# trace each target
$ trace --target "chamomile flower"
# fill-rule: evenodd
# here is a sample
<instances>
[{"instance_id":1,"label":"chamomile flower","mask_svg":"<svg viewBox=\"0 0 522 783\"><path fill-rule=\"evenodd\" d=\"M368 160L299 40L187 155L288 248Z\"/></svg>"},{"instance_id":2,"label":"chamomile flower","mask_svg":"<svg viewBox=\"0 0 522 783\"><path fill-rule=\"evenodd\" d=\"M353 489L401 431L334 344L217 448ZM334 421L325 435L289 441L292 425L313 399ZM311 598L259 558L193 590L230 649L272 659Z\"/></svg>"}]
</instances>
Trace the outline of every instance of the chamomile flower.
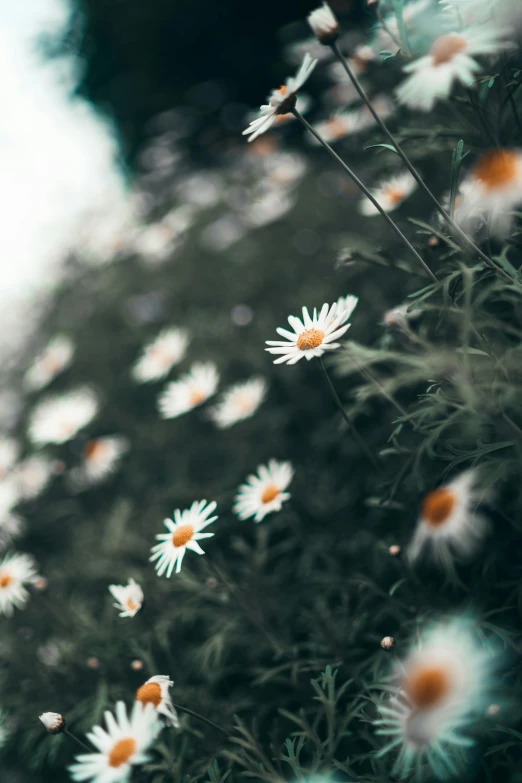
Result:
<instances>
[{"instance_id":1,"label":"chamomile flower","mask_svg":"<svg viewBox=\"0 0 522 783\"><path fill-rule=\"evenodd\" d=\"M379 706L381 718L374 722L379 727L377 733L390 736L390 742L379 752L379 757L398 747L399 752L391 774L404 777L415 768L419 773L425 763L437 778L451 777L458 778L459 768L465 762L464 751L474 742L467 734L474 717L482 713L487 704L489 682L494 659L492 653L473 631L470 617L457 617L436 624L427 630L410 654L396 670L396 678L399 682L398 693Z\"/></svg>"},{"instance_id":2,"label":"chamomile flower","mask_svg":"<svg viewBox=\"0 0 522 783\"><path fill-rule=\"evenodd\" d=\"M150 759L146 752L154 741L162 727L152 705L143 706L140 702L136 702L129 717L124 702L116 703L115 716L109 711L105 712L106 729L96 725L86 737L98 752L81 755L75 758L77 763L68 768L74 781L92 781L92 783L127 783L133 766L145 763Z\"/></svg>"},{"instance_id":3,"label":"chamomile flower","mask_svg":"<svg viewBox=\"0 0 522 783\"><path fill-rule=\"evenodd\" d=\"M291 462L280 462L273 459L266 465L260 465L257 470L257 474L248 475L246 483L240 486L235 501L233 511L243 520L253 516L255 522L259 523L270 513L280 511L283 505L291 496L286 490L291 482L294 474Z\"/></svg>"},{"instance_id":4,"label":"chamomile flower","mask_svg":"<svg viewBox=\"0 0 522 783\"><path fill-rule=\"evenodd\" d=\"M461 224L468 224L471 220L481 216L486 217L494 233L502 233L501 227L508 225L510 220L509 211L522 202L522 151L518 149L495 148L486 151L479 157L469 174L460 186L460 197L456 217Z\"/></svg>"},{"instance_id":5,"label":"chamomile flower","mask_svg":"<svg viewBox=\"0 0 522 783\"><path fill-rule=\"evenodd\" d=\"M317 63L309 54L306 54L296 76L287 79L286 84L271 93L268 99L268 104L261 106L259 116L251 122L249 126L243 133L243 135L249 135L250 142L269 129L274 123L277 116L287 114L292 112L296 105L296 97L299 90L307 80L314 69Z\"/></svg>"},{"instance_id":6,"label":"chamomile flower","mask_svg":"<svg viewBox=\"0 0 522 783\"><path fill-rule=\"evenodd\" d=\"M22 554L5 555L0 564L0 613L10 617L13 613L14 608L23 609L30 595L25 586L28 583L33 583L37 578L34 561L29 555Z\"/></svg>"},{"instance_id":7,"label":"chamomile flower","mask_svg":"<svg viewBox=\"0 0 522 783\"><path fill-rule=\"evenodd\" d=\"M219 376L215 363L194 363L191 370L176 381L169 383L161 393L158 399L158 406L161 417L167 419L174 418L189 411L202 404L215 393L219 382Z\"/></svg>"},{"instance_id":8,"label":"chamomile flower","mask_svg":"<svg viewBox=\"0 0 522 783\"><path fill-rule=\"evenodd\" d=\"M339 24L329 5L324 1L322 5L308 15L307 20L314 34L319 42L325 45L330 45L338 39L340 32Z\"/></svg>"},{"instance_id":9,"label":"chamomile flower","mask_svg":"<svg viewBox=\"0 0 522 783\"><path fill-rule=\"evenodd\" d=\"M100 483L115 472L121 458L129 450L129 443L125 437L113 435L96 438L88 441L83 448L83 461L76 477L80 484L89 485Z\"/></svg>"},{"instance_id":10,"label":"chamomile flower","mask_svg":"<svg viewBox=\"0 0 522 783\"><path fill-rule=\"evenodd\" d=\"M262 402L266 394L266 382L261 378L253 378L247 381L236 384L224 392L222 397L218 402L213 413L213 419L218 427L222 429L227 428L238 422L251 417L256 411Z\"/></svg>"},{"instance_id":11,"label":"chamomile flower","mask_svg":"<svg viewBox=\"0 0 522 783\"><path fill-rule=\"evenodd\" d=\"M20 451L20 445L14 438L8 437L2 437L0 440L0 480L4 478L14 466L18 458Z\"/></svg>"},{"instance_id":12,"label":"chamomile flower","mask_svg":"<svg viewBox=\"0 0 522 783\"><path fill-rule=\"evenodd\" d=\"M161 542L153 546L150 561L158 560L155 567L159 577L166 573L167 579L171 577L174 567L179 574L186 550L188 549L200 555L205 554L198 542L203 539L212 537L214 533L200 532L217 519L217 515L209 518L216 508L217 503L213 502L207 504L206 500L194 502L190 508L181 511L177 508L174 512L174 520L165 519L164 524L169 533L159 534L155 537Z\"/></svg>"},{"instance_id":13,"label":"chamomile flower","mask_svg":"<svg viewBox=\"0 0 522 783\"><path fill-rule=\"evenodd\" d=\"M372 195L377 201L385 212L390 212L396 209L414 192L417 187L417 183L409 172L395 176L381 183L377 188L372 191ZM366 216L371 216L380 214L375 206L366 196L360 203L359 208L361 213Z\"/></svg>"},{"instance_id":14,"label":"chamomile flower","mask_svg":"<svg viewBox=\"0 0 522 783\"><path fill-rule=\"evenodd\" d=\"M109 591L117 603L114 604L114 607L120 610L120 617L134 617L141 608L143 603L144 595L141 586L130 577L127 585L109 585Z\"/></svg>"},{"instance_id":15,"label":"chamomile flower","mask_svg":"<svg viewBox=\"0 0 522 783\"><path fill-rule=\"evenodd\" d=\"M486 531L486 521L482 514L477 511L477 506L486 493L479 488L477 472L469 470L458 476L449 483L429 492L422 500L417 527L408 551L409 558L415 561L425 547L430 548L433 556L443 564L450 565L453 553L462 556L468 556L473 553Z\"/></svg>"},{"instance_id":16,"label":"chamomile flower","mask_svg":"<svg viewBox=\"0 0 522 783\"><path fill-rule=\"evenodd\" d=\"M0 513L0 552L5 550L12 544L14 540L22 534L25 526L24 520L19 516L9 511Z\"/></svg>"},{"instance_id":17,"label":"chamomile flower","mask_svg":"<svg viewBox=\"0 0 522 783\"><path fill-rule=\"evenodd\" d=\"M175 684L167 675L155 675L145 682L136 692L136 700L144 706L152 704L157 713L162 717L167 725L179 728L179 720L178 715L173 705L169 690Z\"/></svg>"},{"instance_id":18,"label":"chamomile flower","mask_svg":"<svg viewBox=\"0 0 522 783\"><path fill-rule=\"evenodd\" d=\"M338 348L340 344L335 341L344 335L351 324L344 324L344 310L340 313L335 302L331 307L325 302L318 315L315 308L311 317L306 306L302 310L303 319L290 315L287 319L294 332L278 327L276 331L286 340L282 341L265 341L271 347L264 349L273 354L282 354L273 362L277 364L282 363L294 364L304 357L308 360L322 356L326 351Z\"/></svg>"},{"instance_id":19,"label":"chamomile flower","mask_svg":"<svg viewBox=\"0 0 522 783\"><path fill-rule=\"evenodd\" d=\"M84 427L91 421L98 411L98 403L96 395L90 388L84 387L60 396L50 397L41 402L33 411L28 428L28 433L32 442L39 445L43 445L48 443L61 444L70 440Z\"/></svg>"},{"instance_id":20,"label":"chamomile flower","mask_svg":"<svg viewBox=\"0 0 522 783\"><path fill-rule=\"evenodd\" d=\"M41 354L36 358L31 366L25 374L24 383L27 389L31 391L36 391L48 385L52 380L69 366L73 358L75 349L73 341L64 335L58 335L52 340Z\"/></svg>"},{"instance_id":21,"label":"chamomile flower","mask_svg":"<svg viewBox=\"0 0 522 783\"><path fill-rule=\"evenodd\" d=\"M15 478L19 491L21 499L26 500L31 500L38 496L45 489L49 482L53 473L53 462L49 458L42 455L33 455L22 461L17 467L15 473Z\"/></svg>"},{"instance_id":22,"label":"chamomile flower","mask_svg":"<svg viewBox=\"0 0 522 783\"><path fill-rule=\"evenodd\" d=\"M170 328L164 330L152 341L146 345L141 356L132 369L132 375L137 382L142 383L158 380L166 376L174 365L179 363L185 355L188 342L188 334L186 330L179 328Z\"/></svg>"},{"instance_id":23,"label":"chamomile flower","mask_svg":"<svg viewBox=\"0 0 522 783\"><path fill-rule=\"evenodd\" d=\"M397 88L398 101L411 107L430 112L436 101L449 95L455 81L468 86L472 84L481 66L473 56L493 54L507 47L503 31L493 25L483 26L470 27L462 31L446 33L435 39L426 55L405 66L403 70L411 75Z\"/></svg>"}]
</instances>

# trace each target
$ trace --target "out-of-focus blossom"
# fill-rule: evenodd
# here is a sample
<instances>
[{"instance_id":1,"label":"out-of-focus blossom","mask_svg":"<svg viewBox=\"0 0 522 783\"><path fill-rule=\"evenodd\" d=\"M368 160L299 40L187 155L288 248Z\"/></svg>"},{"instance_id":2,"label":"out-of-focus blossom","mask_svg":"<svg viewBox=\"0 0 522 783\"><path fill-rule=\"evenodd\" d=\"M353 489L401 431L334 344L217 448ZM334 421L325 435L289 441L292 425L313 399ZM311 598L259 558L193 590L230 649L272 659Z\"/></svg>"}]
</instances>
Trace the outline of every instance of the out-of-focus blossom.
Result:
<instances>
[{"instance_id":1,"label":"out-of-focus blossom","mask_svg":"<svg viewBox=\"0 0 522 783\"><path fill-rule=\"evenodd\" d=\"M400 328L406 325L407 321L417 319L421 314L421 309L415 309L409 310L411 303L405 303L390 309L384 313L383 320L384 325L388 327L396 327Z\"/></svg>"},{"instance_id":2,"label":"out-of-focus blossom","mask_svg":"<svg viewBox=\"0 0 522 783\"><path fill-rule=\"evenodd\" d=\"M204 363L195 363L189 372L177 380L168 384L158 398L158 406L161 417L167 419L176 417L193 409L202 404L215 393L219 382L219 376L215 364L208 362Z\"/></svg>"},{"instance_id":3,"label":"out-of-focus blossom","mask_svg":"<svg viewBox=\"0 0 522 783\"><path fill-rule=\"evenodd\" d=\"M31 366L26 373L24 379L24 383L27 389L34 391L38 390L48 385L52 380L69 366L73 358L75 349L73 341L68 337L64 335L58 335L52 340L41 354L36 358Z\"/></svg>"},{"instance_id":4,"label":"out-of-focus blossom","mask_svg":"<svg viewBox=\"0 0 522 783\"><path fill-rule=\"evenodd\" d=\"M0 564L0 614L12 616L14 608L23 609L29 597L29 592L24 585L34 583L37 575L33 558L25 554L11 554L5 555Z\"/></svg>"},{"instance_id":5,"label":"out-of-focus blossom","mask_svg":"<svg viewBox=\"0 0 522 783\"><path fill-rule=\"evenodd\" d=\"M408 171L402 174L391 178L382 183L378 188L372 190L372 194L385 212L390 212L398 208L414 191L417 187L417 183ZM366 216L371 216L379 214L378 210L375 206L368 198L364 197L359 206L360 212Z\"/></svg>"},{"instance_id":6,"label":"out-of-focus blossom","mask_svg":"<svg viewBox=\"0 0 522 783\"><path fill-rule=\"evenodd\" d=\"M130 447L127 439L119 435L113 435L96 438L88 441L83 448L83 461L75 477L79 484L85 486L96 484L102 482L116 471L120 460Z\"/></svg>"},{"instance_id":7,"label":"out-of-focus blossom","mask_svg":"<svg viewBox=\"0 0 522 783\"><path fill-rule=\"evenodd\" d=\"M143 603L144 595L141 586L130 577L127 585L109 585L109 591L117 603L114 604L114 607L121 611L119 617L134 617L141 608Z\"/></svg>"},{"instance_id":8,"label":"out-of-focus blossom","mask_svg":"<svg viewBox=\"0 0 522 783\"><path fill-rule=\"evenodd\" d=\"M261 378L253 378L247 381L239 383L233 386L224 392L222 397L216 405L212 417L218 427L222 429L227 428L238 422L251 417L256 411L265 397L267 386L265 381Z\"/></svg>"},{"instance_id":9,"label":"out-of-focus blossom","mask_svg":"<svg viewBox=\"0 0 522 783\"><path fill-rule=\"evenodd\" d=\"M173 705L169 690L175 684L167 675L155 675L145 682L136 692L136 700L145 706L149 704L153 705L158 715L164 720L167 725L179 728L180 725L178 715Z\"/></svg>"},{"instance_id":10,"label":"out-of-focus blossom","mask_svg":"<svg viewBox=\"0 0 522 783\"><path fill-rule=\"evenodd\" d=\"M276 332L286 339L282 341L265 341L271 347L264 349L273 354L282 354L273 362L277 364L282 363L294 364L304 357L308 360L322 356L325 351L339 348L340 344L335 341L344 335L351 324L344 324L344 311L339 312L336 302L331 307L325 303L318 314L315 308L311 317L306 306L302 310L303 320L295 316L289 316L288 321L294 332L278 327Z\"/></svg>"},{"instance_id":11,"label":"out-of-focus blossom","mask_svg":"<svg viewBox=\"0 0 522 783\"><path fill-rule=\"evenodd\" d=\"M27 458L18 465L15 473L15 477L21 498L24 500L31 500L41 494L49 482L53 472L53 462L49 458L42 455L35 455Z\"/></svg>"},{"instance_id":12,"label":"out-of-focus blossom","mask_svg":"<svg viewBox=\"0 0 522 783\"><path fill-rule=\"evenodd\" d=\"M248 205L242 211L242 218L247 225L253 228L258 228L272 223L283 218L295 206L295 198L283 190L278 188L272 188L259 195Z\"/></svg>"},{"instance_id":13,"label":"out-of-focus blossom","mask_svg":"<svg viewBox=\"0 0 522 783\"><path fill-rule=\"evenodd\" d=\"M359 133L375 125L375 120L367 108L364 106L359 108L339 113L327 120L316 124L316 129L323 139L329 143L341 140L347 136ZM374 109L382 119L386 119L393 112L393 102L386 96L377 96L372 102ZM317 140L311 136L310 143L317 144Z\"/></svg>"},{"instance_id":14,"label":"out-of-focus blossom","mask_svg":"<svg viewBox=\"0 0 522 783\"><path fill-rule=\"evenodd\" d=\"M427 20L431 20L436 15L436 4L431 0L413 0L413 2L403 3L401 9L402 17L409 39L413 38L417 28L427 24ZM399 48L405 48L405 42L400 41L400 30L396 14L393 12L383 16L383 25L379 24L377 27L373 46L377 52L386 51L396 53Z\"/></svg>"},{"instance_id":15,"label":"out-of-focus blossom","mask_svg":"<svg viewBox=\"0 0 522 783\"><path fill-rule=\"evenodd\" d=\"M242 239L246 233L245 228L233 213L223 216L205 226L200 236L200 243L207 249L219 253L227 249Z\"/></svg>"},{"instance_id":16,"label":"out-of-focus blossom","mask_svg":"<svg viewBox=\"0 0 522 783\"><path fill-rule=\"evenodd\" d=\"M176 327L165 329L146 345L141 356L132 369L132 374L135 380L141 383L159 380L168 374L173 366L179 363L185 355L189 339L187 330Z\"/></svg>"},{"instance_id":17,"label":"out-of-focus blossom","mask_svg":"<svg viewBox=\"0 0 522 783\"><path fill-rule=\"evenodd\" d=\"M307 20L315 36L320 43L324 45L331 45L338 39L340 32L339 24L329 5L324 1L322 6L318 7L308 15Z\"/></svg>"},{"instance_id":18,"label":"out-of-focus blossom","mask_svg":"<svg viewBox=\"0 0 522 783\"><path fill-rule=\"evenodd\" d=\"M98 410L98 401L94 392L89 387L83 387L63 395L48 398L37 405L32 414L28 428L28 433L32 442L39 445L50 443L61 444L66 442L72 438L93 419Z\"/></svg>"},{"instance_id":19,"label":"out-of-focus blossom","mask_svg":"<svg viewBox=\"0 0 522 783\"><path fill-rule=\"evenodd\" d=\"M4 478L11 470L14 466L19 456L20 450L20 444L14 438L8 437L0 437L0 480Z\"/></svg>"},{"instance_id":20,"label":"out-of-focus blossom","mask_svg":"<svg viewBox=\"0 0 522 783\"><path fill-rule=\"evenodd\" d=\"M292 480L294 473L291 462L281 462L273 459L266 465L259 465L257 473L249 476L244 484L240 486L234 502L233 511L243 520L253 517L255 522L260 523L268 514L280 511L284 503L290 499L291 495L286 490Z\"/></svg>"},{"instance_id":21,"label":"out-of-focus blossom","mask_svg":"<svg viewBox=\"0 0 522 783\"><path fill-rule=\"evenodd\" d=\"M177 246L178 235L167 221L164 220L150 225L141 231L136 237L134 244L134 250L146 261L150 263L161 263L176 250Z\"/></svg>"},{"instance_id":22,"label":"out-of-focus blossom","mask_svg":"<svg viewBox=\"0 0 522 783\"><path fill-rule=\"evenodd\" d=\"M307 169L307 164L304 157L294 153L282 152L273 155L265 161L264 168L266 173L264 178L266 183L272 187L288 188L301 180Z\"/></svg>"},{"instance_id":23,"label":"out-of-focus blossom","mask_svg":"<svg viewBox=\"0 0 522 783\"><path fill-rule=\"evenodd\" d=\"M164 524L169 533L156 535L156 539L161 542L152 547L150 561L158 560L155 567L159 577L166 573L166 578L170 578L175 567L177 574L181 571L182 562L187 548L200 555L205 554L198 542L200 540L212 537L214 533L206 533L200 532L217 519L217 515L209 518L216 508L217 503L213 502L207 504L206 500L194 502L190 508L181 511L177 508L174 512L174 520L165 519Z\"/></svg>"}]
</instances>

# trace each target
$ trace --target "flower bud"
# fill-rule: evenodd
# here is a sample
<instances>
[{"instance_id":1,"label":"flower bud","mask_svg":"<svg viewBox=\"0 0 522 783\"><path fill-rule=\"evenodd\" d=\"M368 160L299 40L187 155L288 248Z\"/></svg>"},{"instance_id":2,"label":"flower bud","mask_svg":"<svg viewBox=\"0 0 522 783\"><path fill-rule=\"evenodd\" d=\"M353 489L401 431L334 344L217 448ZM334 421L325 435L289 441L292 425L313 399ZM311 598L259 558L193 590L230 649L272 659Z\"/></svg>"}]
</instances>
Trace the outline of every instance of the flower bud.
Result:
<instances>
[{"instance_id":1,"label":"flower bud","mask_svg":"<svg viewBox=\"0 0 522 783\"><path fill-rule=\"evenodd\" d=\"M390 636L387 636L382 639L380 644L381 644L382 649L386 650L387 651L391 650L395 647L395 643L396 643L394 638Z\"/></svg>"},{"instance_id":2,"label":"flower bud","mask_svg":"<svg viewBox=\"0 0 522 783\"><path fill-rule=\"evenodd\" d=\"M61 714L50 712L45 712L39 716L39 720L40 720L49 734L58 734L64 731L65 727L65 720Z\"/></svg>"},{"instance_id":3,"label":"flower bud","mask_svg":"<svg viewBox=\"0 0 522 783\"><path fill-rule=\"evenodd\" d=\"M327 45L333 44L339 36L340 30L339 24L328 4L325 1L322 6L310 13L307 20L314 34L320 43Z\"/></svg>"},{"instance_id":4,"label":"flower bud","mask_svg":"<svg viewBox=\"0 0 522 783\"><path fill-rule=\"evenodd\" d=\"M396 556L400 554L401 549L399 545L395 544L390 546L388 551L391 556Z\"/></svg>"}]
</instances>

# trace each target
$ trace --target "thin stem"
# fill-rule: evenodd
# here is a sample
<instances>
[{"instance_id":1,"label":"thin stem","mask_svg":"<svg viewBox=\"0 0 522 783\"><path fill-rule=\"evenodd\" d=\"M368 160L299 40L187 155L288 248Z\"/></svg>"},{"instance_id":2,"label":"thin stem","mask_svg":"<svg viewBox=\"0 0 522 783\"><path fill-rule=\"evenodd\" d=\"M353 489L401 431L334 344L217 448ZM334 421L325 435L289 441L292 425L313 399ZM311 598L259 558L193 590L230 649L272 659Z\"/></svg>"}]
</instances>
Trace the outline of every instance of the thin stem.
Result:
<instances>
[{"instance_id":1,"label":"thin stem","mask_svg":"<svg viewBox=\"0 0 522 783\"><path fill-rule=\"evenodd\" d=\"M342 167L349 176L372 203L378 211L394 231L401 239L414 255L430 278L436 283L438 282L437 278L424 261L420 255L395 223L349 166L348 166L332 148L295 108L291 111L302 123L307 129Z\"/></svg>"},{"instance_id":2,"label":"thin stem","mask_svg":"<svg viewBox=\"0 0 522 783\"><path fill-rule=\"evenodd\" d=\"M407 417L408 415L406 411L390 393L385 389L377 378L365 367L359 364L346 344L344 348L357 368L369 381L373 383L380 392L398 411L403 417Z\"/></svg>"},{"instance_id":3,"label":"thin stem","mask_svg":"<svg viewBox=\"0 0 522 783\"><path fill-rule=\"evenodd\" d=\"M508 275L493 262L454 221L434 195L386 125L377 113L364 89L344 58L336 42L331 44L332 50L341 63L344 69L362 100L383 132L394 147L397 153L417 182L430 198L436 208L455 232L469 247L475 251L486 264L500 273L506 278L511 280Z\"/></svg>"},{"instance_id":4,"label":"thin stem","mask_svg":"<svg viewBox=\"0 0 522 783\"><path fill-rule=\"evenodd\" d=\"M324 365L322 357L318 357L318 359L321 369L337 406L344 420L348 427L353 433L356 439L361 447L372 462L375 467L378 465L364 440L358 432L354 424L346 412Z\"/></svg>"},{"instance_id":5,"label":"thin stem","mask_svg":"<svg viewBox=\"0 0 522 783\"><path fill-rule=\"evenodd\" d=\"M73 740L81 747L89 753L92 754L95 752L85 744L82 741L66 728L64 728L63 733L69 737Z\"/></svg>"},{"instance_id":6,"label":"thin stem","mask_svg":"<svg viewBox=\"0 0 522 783\"><path fill-rule=\"evenodd\" d=\"M207 724L223 734L228 737L231 737L230 732L220 726L209 719L190 709L175 703L173 703L173 707L177 710L193 717Z\"/></svg>"}]
</instances>

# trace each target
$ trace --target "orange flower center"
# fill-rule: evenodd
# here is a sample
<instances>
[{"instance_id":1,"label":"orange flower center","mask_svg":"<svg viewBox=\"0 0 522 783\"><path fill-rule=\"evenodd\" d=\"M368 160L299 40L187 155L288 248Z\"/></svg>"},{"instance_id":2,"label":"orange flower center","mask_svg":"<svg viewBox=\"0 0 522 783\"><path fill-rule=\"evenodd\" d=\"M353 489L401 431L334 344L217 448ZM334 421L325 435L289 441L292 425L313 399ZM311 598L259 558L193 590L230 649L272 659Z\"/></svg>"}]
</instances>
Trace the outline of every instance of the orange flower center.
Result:
<instances>
[{"instance_id":1,"label":"orange flower center","mask_svg":"<svg viewBox=\"0 0 522 783\"><path fill-rule=\"evenodd\" d=\"M326 334L321 330L315 328L311 328L302 332L297 339L297 348L302 351L313 349L321 345Z\"/></svg>"},{"instance_id":2,"label":"orange flower center","mask_svg":"<svg viewBox=\"0 0 522 783\"><path fill-rule=\"evenodd\" d=\"M46 372L52 375L56 374L61 368L61 363L58 357L51 351L42 356L42 366Z\"/></svg>"},{"instance_id":3,"label":"orange flower center","mask_svg":"<svg viewBox=\"0 0 522 783\"><path fill-rule=\"evenodd\" d=\"M148 682L141 686L136 693L136 700L140 702L144 705L152 703L156 709L161 702L161 689L158 683L152 682Z\"/></svg>"},{"instance_id":4,"label":"orange flower center","mask_svg":"<svg viewBox=\"0 0 522 783\"><path fill-rule=\"evenodd\" d=\"M393 186L389 186L383 189L383 196L390 201L390 203L394 205L398 203L403 200L404 196L404 192Z\"/></svg>"},{"instance_id":5,"label":"orange flower center","mask_svg":"<svg viewBox=\"0 0 522 783\"><path fill-rule=\"evenodd\" d=\"M9 586L12 582L13 581L13 577L8 574L4 573L5 574L0 574L0 588L5 588Z\"/></svg>"},{"instance_id":6,"label":"orange flower center","mask_svg":"<svg viewBox=\"0 0 522 783\"><path fill-rule=\"evenodd\" d=\"M190 390L189 399L191 405L196 406L202 403L206 398L205 392L197 388Z\"/></svg>"},{"instance_id":7,"label":"orange flower center","mask_svg":"<svg viewBox=\"0 0 522 783\"><path fill-rule=\"evenodd\" d=\"M502 149L493 149L487 151L481 155L475 165L473 172L474 177L489 191L497 189L509 184L516 178L517 169L518 155L513 151Z\"/></svg>"},{"instance_id":8,"label":"orange flower center","mask_svg":"<svg viewBox=\"0 0 522 783\"><path fill-rule=\"evenodd\" d=\"M160 344L161 345L154 345L149 348L147 352L150 358L156 361L163 367L165 367L171 364L173 356L172 357L172 352L168 346Z\"/></svg>"},{"instance_id":9,"label":"orange flower center","mask_svg":"<svg viewBox=\"0 0 522 783\"><path fill-rule=\"evenodd\" d=\"M190 541L193 536L194 532L193 526L189 524L181 525L176 528L172 535L172 543L174 547L180 547L185 546L188 541Z\"/></svg>"},{"instance_id":10,"label":"orange flower center","mask_svg":"<svg viewBox=\"0 0 522 783\"><path fill-rule=\"evenodd\" d=\"M125 738L118 741L112 748L109 754L108 763L110 767L117 768L125 764L134 753L136 745L136 741L132 738Z\"/></svg>"},{"instance_id":11,"label":"orange flower center","mask_svg":"<svg viewBox=\"0 0 522 783\"><path fill-rule=\"evenodd\" d=\"M243 391L237 393L237 394L233 400L234 405L236 406L241 413L246 414L251 412L253 408L254 404L254 399L247 393Z\"/></svg>"},{"instance_id":12,"label":"orange flower center","mask_svg":"<svg viewBox=\"0 0 522 783\"><path fill-rule=\"evenodd\" d=\"M454 493L448 488L442 487L427 494L424 498L421 505L421 515L423 520L431 527L437 527L445 523L452 512L454 508L456 500Z\"/></svg>"},{"instance_id":13,"label":"orange flower center","mask_svg":"<svg viewBox=\"0 0 522 783\"><path fill-rule=\"evenodd\" d=\"M454 57L465 49L467 45L466 40L461 36L452 32L451 34L440 36L432 45L430 49L430 53L432 57L434 66L438 66L451 61Z\"/></svg>"},{"instance_id":14,"label":"orange flower center","mask_svg":"<svg viewBox=\"0 0 522 783\"><path fill-rule=\"evenodd\" d=\"M83 453L86 460L95 460L101 456L104 450L104 445L105 445L101 439L95 439L87 442L83 449Z\"/></svg>"},{"instance_id":15,"label":"orange flower center","mask_svg":"<svg viewBox=\"0 0 522 783\"><path fill-rule=\"evenodd\" d=\"M344 136L347 131L347 124L345 120L338 118L332 118L326 121L326 128L333 138L340 138Z\"/></svg>"},{"instance_id":16,"label":"orange flower center","mask_svg":"<svg viewBox=\"0 0 522 783\"><path fill-rule=\"evenodd\" d=\"M138 607L138 605L133 599L129 598L126 603L127 607L130 611L133 611L137 609Z\"/></svg>"},{"instance_id":17,"label":"orange flower center","mask_svg":"<svg viewBox=\"0 0 522 783\"><path fill-rule=\"evenodd\" d=\"M449 684L448 677L445 671L437 667L419 668L404 679L403 687L412 705L417 709L428 709L433 707L443 700L449 689Z\"/></svg>"},{"instance_id":18,"label":"orange flower center","mask_svg":"<svg viewBox=\"0 0 522 783\"><path fill-rule=\"evenodd\" d=\"M282 98L283 97L285 96L287 91L287 87L286 85L282 85L279 89L278 91Z\"/></svg>"},{"instance_id":19,"label":"orange flower center","mask_svg":"<svg viewBox=\"0 0 522 783\"><path fill-rule=\"evenodd\" d=\"M271 502L279 495L280 491L279 487L273 484L266 486L263 491L261 497L261 501L263 504L267 504Z\"/></svg>"}]
</instances>

